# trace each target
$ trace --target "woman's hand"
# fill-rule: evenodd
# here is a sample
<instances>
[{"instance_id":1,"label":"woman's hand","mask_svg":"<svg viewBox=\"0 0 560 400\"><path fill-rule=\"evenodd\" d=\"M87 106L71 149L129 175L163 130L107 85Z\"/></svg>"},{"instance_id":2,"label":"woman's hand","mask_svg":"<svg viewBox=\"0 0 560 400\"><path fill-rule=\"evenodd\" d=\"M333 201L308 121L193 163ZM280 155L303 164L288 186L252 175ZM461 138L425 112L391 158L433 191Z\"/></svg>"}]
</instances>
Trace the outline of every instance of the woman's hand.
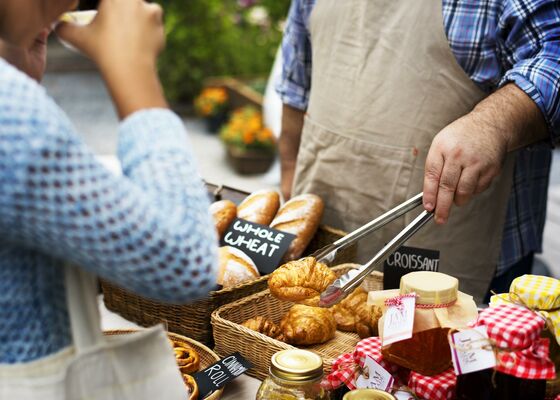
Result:
<instances>
[{"instance_id":1,"label":"woman's hand","mask_svg":"<svg viewBox=\"0 0 560 400\"><path fill-rule=\"evenodd\" d=\"M156 61L165 44L165 38L162 17L163 13L160 6L139 0L101 0L97 15L90 25L84 26L68 23L62 23L55 29L60 38L75 47L93 60L99 67L106 81L121 119L139 109L167 107L156 71Z\"/></svg>"}]
</instances>

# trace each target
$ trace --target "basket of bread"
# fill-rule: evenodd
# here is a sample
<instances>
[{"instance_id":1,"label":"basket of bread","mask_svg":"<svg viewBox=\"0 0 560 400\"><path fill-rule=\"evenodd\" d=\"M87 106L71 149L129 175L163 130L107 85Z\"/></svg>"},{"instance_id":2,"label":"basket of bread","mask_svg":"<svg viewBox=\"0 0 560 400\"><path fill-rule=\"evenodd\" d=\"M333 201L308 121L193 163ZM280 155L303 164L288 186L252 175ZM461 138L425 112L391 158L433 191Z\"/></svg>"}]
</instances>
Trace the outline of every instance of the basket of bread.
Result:
<instances>
[{"instance_id":1,"label":"basket of bread","mask_svg":"<svg viewBox=\"0 0 560 400\"><path fill-rule=\"evenodd\" d=\"M180 335L172 333L168 333L168 337L174 352L178 368L183 378L185 385L185 400L199 400L199 394L198 386L193 376L197 372L201 371L220 360L217 354L202 344L196 341ZM131 330L111 330L103 332L106 335L117 335L132 334L137 331ZM223 388L205 397L205 400L216 400L220 398L223 392Z\"/></svg>"},{"instance_id":2,"label":"basket of bread","mask_svg":"<svg viewBox=\"0 0 560 400\"><path fill-rule=\"evenodd\" d=\"M151 326L160 322L165 322L170 330L210 345L213 340L210 318L213 311L221 306L266 289L268 275L261 276L253 260L242 251L230 246L222 246L219 252L220 265L217 280L219 286L204 299L185 305L175 305L162 303L136 295L106 281L102 282L105 304L107 308L142 326ZM232 222L237 218L261 225L266 225L279 231L290 233L295 236L283 257L282 262L295 260L343 237L346 233L320 224L323 208L323 204L320 198L310 194L298 196L281 205L278 193L274 190L261 190L250 194L226 187L207 184L209 195L215 200L210 208L218 235L222 237ZM340 263L353 259L356 249L351 247L338 253L336 261Z\"/></svg>"},{"instance_id":3,"label":"basket of bread","mask_svg":"<svg viewBox=\"0 0 560 400\"><path fill-rule=\"evenodd\" d=\"M332 361L341 354L352 352L360 338L369 337L377 334L377 323L382 311L376 307L367 304L368 292L383 289L383 274L375 271L365 279L361 286L340 303L328 309L317 307L320 294L339 276L358 266L357 264L341 264L331 269L309 256L285 264L272 273L268 281L269 290L264 291L221 307L212 314L212 320L216 353L220 355L230 354L237 351L255 366L246 373L259 379L267 377L272 355L279 351L294 348L304 348L315 352L323 358L326 372L330 372Z\"/></svg>"}]
</instances>

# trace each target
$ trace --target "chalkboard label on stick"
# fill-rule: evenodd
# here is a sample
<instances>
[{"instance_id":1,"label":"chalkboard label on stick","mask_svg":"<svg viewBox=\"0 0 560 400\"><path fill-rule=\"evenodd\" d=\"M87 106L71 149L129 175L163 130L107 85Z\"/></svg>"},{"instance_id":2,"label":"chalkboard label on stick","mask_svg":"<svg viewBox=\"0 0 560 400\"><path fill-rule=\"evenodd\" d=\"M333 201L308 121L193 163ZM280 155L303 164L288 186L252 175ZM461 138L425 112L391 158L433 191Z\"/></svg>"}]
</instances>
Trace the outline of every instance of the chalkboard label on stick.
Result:
<instances>
[{"instance_id":1,"label":"chalkboard label on stick","mask_svg":"<svg viewBox=\"0 0 560 400\"><path fill-rule=\"evenodd\" d=\"M296 237L295 235L277 230L265 225L253 223L242 219L236 218L226 231L221 241L222 246L231 246L242 251L253 260L259 271L262 275L268 274L272 272L278 267L281 260L291 243Z\"/></svg>"},{"instance_id":2,"label":"chalkboard label on stick","mask_svg":"<svg viewBox=\"0 0 560 400\"><path fill-rule=\"evenodd\" d=\"M243 374L249 369L253 367L251 363L241 356L239 352L237 352L224 358L208 367L202 371L196 373L193 376L198 386L199 392L199 398L203 399L213 392L220 389L232 380Z\"/></svg>"},{"instance_id":3,"label":"chalkboard label on stick","mask_svg":"<svg viewBox=\"0 0 560 400\"><path fill-rule=\"evenodd\" d=\"M402 246L387 258L384 264L384 289L399 289L401 277L411 272L420 271L427 271L438 272L439 266L440 252L435 250L424 249Z\"/></svg>"}]
</instances>

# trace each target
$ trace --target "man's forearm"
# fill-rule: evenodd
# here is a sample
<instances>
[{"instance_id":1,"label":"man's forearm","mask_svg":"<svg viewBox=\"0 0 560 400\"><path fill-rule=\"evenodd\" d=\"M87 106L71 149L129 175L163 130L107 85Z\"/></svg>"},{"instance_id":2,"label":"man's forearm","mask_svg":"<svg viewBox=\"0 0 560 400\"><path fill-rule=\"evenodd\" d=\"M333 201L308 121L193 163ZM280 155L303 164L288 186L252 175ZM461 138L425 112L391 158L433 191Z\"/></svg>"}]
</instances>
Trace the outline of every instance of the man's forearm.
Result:
<instances>
[{"instance_id":1,"label":"man's forearm","mask_svg":"<svg viewBox=\"0 0 560 400\"><path fill-rule=\"evenodd\" d=\"M279 141L279 149L281 164L281 187L282 193L286 200L291 196L291 187L294 175L296 162L300 144L305 112L284 104L283 107L281 135Z\"/></svg>"},{"instance_id":2,"label":"man's forearm","mask_svg":"<svg viewBox=\"0 0 560 400\"><path fill-rule=\"evenodd\" d=\"M470 116L480 122L480 126L491 127L494 133L505 136L503 138L507 144L507 150L512 151L546 139L548 134L548 128L541 111L532 99L522 90L514 84L510 83L486 98L478 104L470 114Z\"/></svg>"}]
</instances>

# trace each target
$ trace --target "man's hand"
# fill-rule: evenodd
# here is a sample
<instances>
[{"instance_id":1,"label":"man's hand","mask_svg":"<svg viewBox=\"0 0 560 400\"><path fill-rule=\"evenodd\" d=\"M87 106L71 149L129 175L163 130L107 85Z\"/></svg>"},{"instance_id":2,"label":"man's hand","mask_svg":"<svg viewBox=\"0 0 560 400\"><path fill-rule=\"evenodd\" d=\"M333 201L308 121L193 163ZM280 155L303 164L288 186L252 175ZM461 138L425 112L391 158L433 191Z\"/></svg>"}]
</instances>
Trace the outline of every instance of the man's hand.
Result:
<instances>
[{"instance_id":1,"label":"man's hand","mask_svg":"<svg viewBox=\"0 0 560 400\"><path fill-rule=\"evenodd\" d=\"M453 203L460 206L468 203L474 195L481 193L489 187L493 179L499 174L507 152L546 139L547 129L543 116L537 106L523 91L513 84L508 84L478 104L472 112L450 124L437 134L432 143L426 161L423 193L425 210L435 211L435 221L441 225L447 221Z\"/></svg>"},{"instance_id":2,"label":"man's hand","mask_svg":"<svg viewBox=\"0 0 560 400\"><path fill-rule=\"evenodd\" d=\"M301 137L303 126L305 112L284 104L283 108L281 136L279 142L279 149L281 165L281 192L285 201L289 200L291 196L291 192L295 171L296 163Z\"/></svg>"}]
</instances>

